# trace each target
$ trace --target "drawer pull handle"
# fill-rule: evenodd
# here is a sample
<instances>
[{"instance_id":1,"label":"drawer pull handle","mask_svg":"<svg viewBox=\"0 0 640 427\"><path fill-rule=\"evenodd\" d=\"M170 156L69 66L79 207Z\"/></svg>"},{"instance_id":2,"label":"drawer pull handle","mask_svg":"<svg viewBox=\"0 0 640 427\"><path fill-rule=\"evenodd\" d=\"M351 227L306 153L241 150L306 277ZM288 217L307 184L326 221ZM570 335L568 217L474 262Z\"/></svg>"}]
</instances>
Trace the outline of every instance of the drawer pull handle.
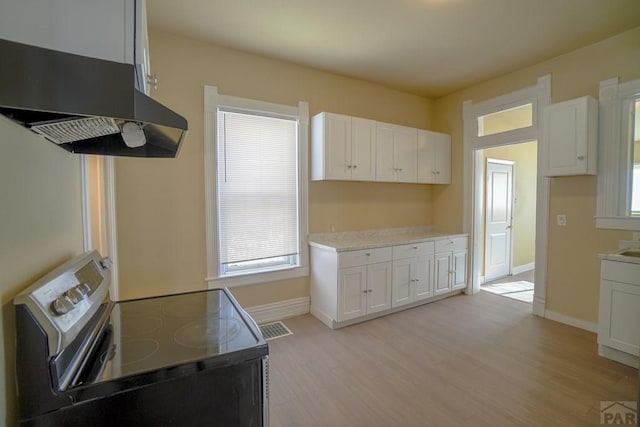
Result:
<instances>
[{"instance_id":1,"label":"drawer pull handle","mask_svg":"<svg viewBox=\"0 0 640 427\"><path fill-rule=\"evenodd\" d=\"M416 250L419 248L417 246L413 246L413 249Z\"/></svg>"},{"instance_id":2,"label":"drawer pull handle","mask_svg":"<svg viewBox=\"0 0 640 427\"><path fill-rule=\"evenodd\" d=\"M365 253L366 256L371 256L371 253Z\"/></svg>"}]
</instances>

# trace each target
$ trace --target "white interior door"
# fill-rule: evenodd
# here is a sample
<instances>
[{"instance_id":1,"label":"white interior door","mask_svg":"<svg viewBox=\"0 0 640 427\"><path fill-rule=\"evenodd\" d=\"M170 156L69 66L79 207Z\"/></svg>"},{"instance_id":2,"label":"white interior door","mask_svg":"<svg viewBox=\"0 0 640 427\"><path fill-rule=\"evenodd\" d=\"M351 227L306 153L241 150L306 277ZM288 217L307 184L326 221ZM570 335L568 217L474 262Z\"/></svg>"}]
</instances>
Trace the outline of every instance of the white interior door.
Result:
<instances>
[{"instance_id":1,"label":"white interior door","mask_svg":"<svg viewBox=\"0 0 640 427\"><path fill-rule=\"evenodd\" d=\"M489 281L506 276L510 273L511 253L511 234L513 195L513 162L493 159L487 159L486 170L485 224L485 281Z\"/></svg>"}]
</instances>

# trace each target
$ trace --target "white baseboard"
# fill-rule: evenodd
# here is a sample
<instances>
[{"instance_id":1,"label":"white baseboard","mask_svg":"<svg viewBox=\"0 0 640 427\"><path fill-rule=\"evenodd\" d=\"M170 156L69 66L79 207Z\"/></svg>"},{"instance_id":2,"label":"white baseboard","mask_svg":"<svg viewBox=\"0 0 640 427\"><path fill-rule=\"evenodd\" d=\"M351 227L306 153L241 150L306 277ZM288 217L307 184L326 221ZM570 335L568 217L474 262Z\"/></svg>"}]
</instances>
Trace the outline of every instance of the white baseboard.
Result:
<instances>
[{"instance_id":1,"label":"white baseboard","mask_svg":"<svg viewBox=\"0 0 640 427\"><path fill-rule=\"evenodd\" d=\"M535 263L528 263L530 264L525 264L517 266L513 266L512 269L512 274L515 275L530 271L535 269Z\"/></svg>"},{"instance_id":2,"label":"white baseboard","mask_svg":"<svg viewBox=\"0 0 640 427\"><path fill-rule=\"evenodd\" d=\"M555 321L575 327L581 329L596 333L598 328L596 323L589 322L584 320L571 317L563 314L548 310L545 310L544 317L549 319Z\"/></svg>"},{"instance_id":3,"label":"white baseboard","mask_svg":"<svg viewBox=\"0 0 640 427\"><path fill-rule=\"evenodd\" d=\"M544 299L537 297L534 294L533 307L533 314L541 317L545 317L545 309L546 303Z\"/></svg>"},{"instance_id":4,"label":"white baseboard","mask_svg":"<svg viewBox=\"0 0 640 427\"><path fill-rule=\"evenodd\" d=\"M245 309L257 323L260 324L279 320L309 313L310 297L302 297L273 303L250 307Z\"/></svg>"}]
</instances>

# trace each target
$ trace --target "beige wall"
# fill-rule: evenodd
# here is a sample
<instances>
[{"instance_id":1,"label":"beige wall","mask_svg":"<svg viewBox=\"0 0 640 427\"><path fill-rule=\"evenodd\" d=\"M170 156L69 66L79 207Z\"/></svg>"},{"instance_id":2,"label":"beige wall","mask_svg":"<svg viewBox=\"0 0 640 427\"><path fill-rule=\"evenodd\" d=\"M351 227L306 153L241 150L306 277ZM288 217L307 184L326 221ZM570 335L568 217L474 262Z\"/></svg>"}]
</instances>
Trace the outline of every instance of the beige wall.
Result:
<instances>
[{"instance_id":1,"label":"beige wall","mask_svg":"<svg viewBox=\"0 0 640 427\"><path fill-rule=\"evenodd\" d=\"M421 97L396 91L374 84L216 46L151 29L150 37L151 65L159 80L159 89L152 95L185 116L189 122L189 134L178 158L174 160L116 159L116 197L121 289L120 296L124 299L205 288L205 218L203 152L203 85L218 86L218 93L296 106L299 101L308 101L311 115L321 111L340 113L421 128L429 128L433 102ZM312 182L309 188L309 232L327 232L333 224L336 231L399 226L424 225L432 223L431 187L423 185L367 183ZM307 278L265 285L237 288L233 291L243 305L252 306L309 295Z\"/></svg>"},{"instance_id":2,"label":"beige wall","mask_svg":"<svg viewBox=\"0 0 640 427\"><path fill-rule=\"evenodd\" d=\"M434 224L440 228L454 230L462 228L462 143L463 137L462 102L466 100L480 101L536 84L538 77L548 74L552 76L552 103L589 95L598 97L599 81L618 76L622 82L640 78L640 27L587 47L477 85L436 100L434 107L434 125L436 130L452 133L452 185L434 188ZM595 230L596 178L587 176L555 178L551 179L550 207L551 224L549 230L547 291L547 309L569 316L591 322L597 322L598 315L597 311L600 267L596 254L616 248L618 239L632 237L630 232ZM567 214L567 227L556 227L555 216L559 213Z\"/></svg>"},{"instance_id":3,"label":"beige wall","mask_svg":"<svg viewBox=\"0 0 640 427\"><path fill-rule=\"evenodd\" d=\"M12 302L15 295L48 271L71 257L80 253L83 249L80 194L80 158L67 152L0 117L0 330L0 425L13 425L16 414L16 397L14 369L15 335L14 313Z\"/></svg>"},{"instance_id":4,"label":"beige wall","mask_svg":"<svg viewBox=\"0 0 640 427\"><path fill-rule=\"evenodd\" d=\"M487 158L515 161L515 165L514 182L515 180L512 230L513 250L512 264L514 267L523 266L534 262L535 258L536 185L537 165L537 142L532 142L494 148L484 150L485 166Z\"/></svg>"}]
</instances>

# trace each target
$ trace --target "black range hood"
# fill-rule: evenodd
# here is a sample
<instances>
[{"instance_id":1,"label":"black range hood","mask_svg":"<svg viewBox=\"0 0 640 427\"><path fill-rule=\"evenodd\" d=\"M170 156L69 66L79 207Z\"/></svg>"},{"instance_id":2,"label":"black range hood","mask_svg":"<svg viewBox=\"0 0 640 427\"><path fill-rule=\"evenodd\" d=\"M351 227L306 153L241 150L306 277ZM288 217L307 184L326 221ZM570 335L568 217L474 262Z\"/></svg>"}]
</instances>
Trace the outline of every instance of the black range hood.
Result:
<instances>
[{"instance_id":1,"label":"black range hood","mask_svg":"<svg viewBox=\"0 0 640 427\"><path fill-rule=\"evenodd\" d=\"M186 119L151 98L136 88L136 69L134 65L109 61L61 52L0 39L0 113L13 121L43 136L66 150L76 153L119 156L172 158L176 156L186 134L188 126Z\"/></svg>"}]
</instances>

